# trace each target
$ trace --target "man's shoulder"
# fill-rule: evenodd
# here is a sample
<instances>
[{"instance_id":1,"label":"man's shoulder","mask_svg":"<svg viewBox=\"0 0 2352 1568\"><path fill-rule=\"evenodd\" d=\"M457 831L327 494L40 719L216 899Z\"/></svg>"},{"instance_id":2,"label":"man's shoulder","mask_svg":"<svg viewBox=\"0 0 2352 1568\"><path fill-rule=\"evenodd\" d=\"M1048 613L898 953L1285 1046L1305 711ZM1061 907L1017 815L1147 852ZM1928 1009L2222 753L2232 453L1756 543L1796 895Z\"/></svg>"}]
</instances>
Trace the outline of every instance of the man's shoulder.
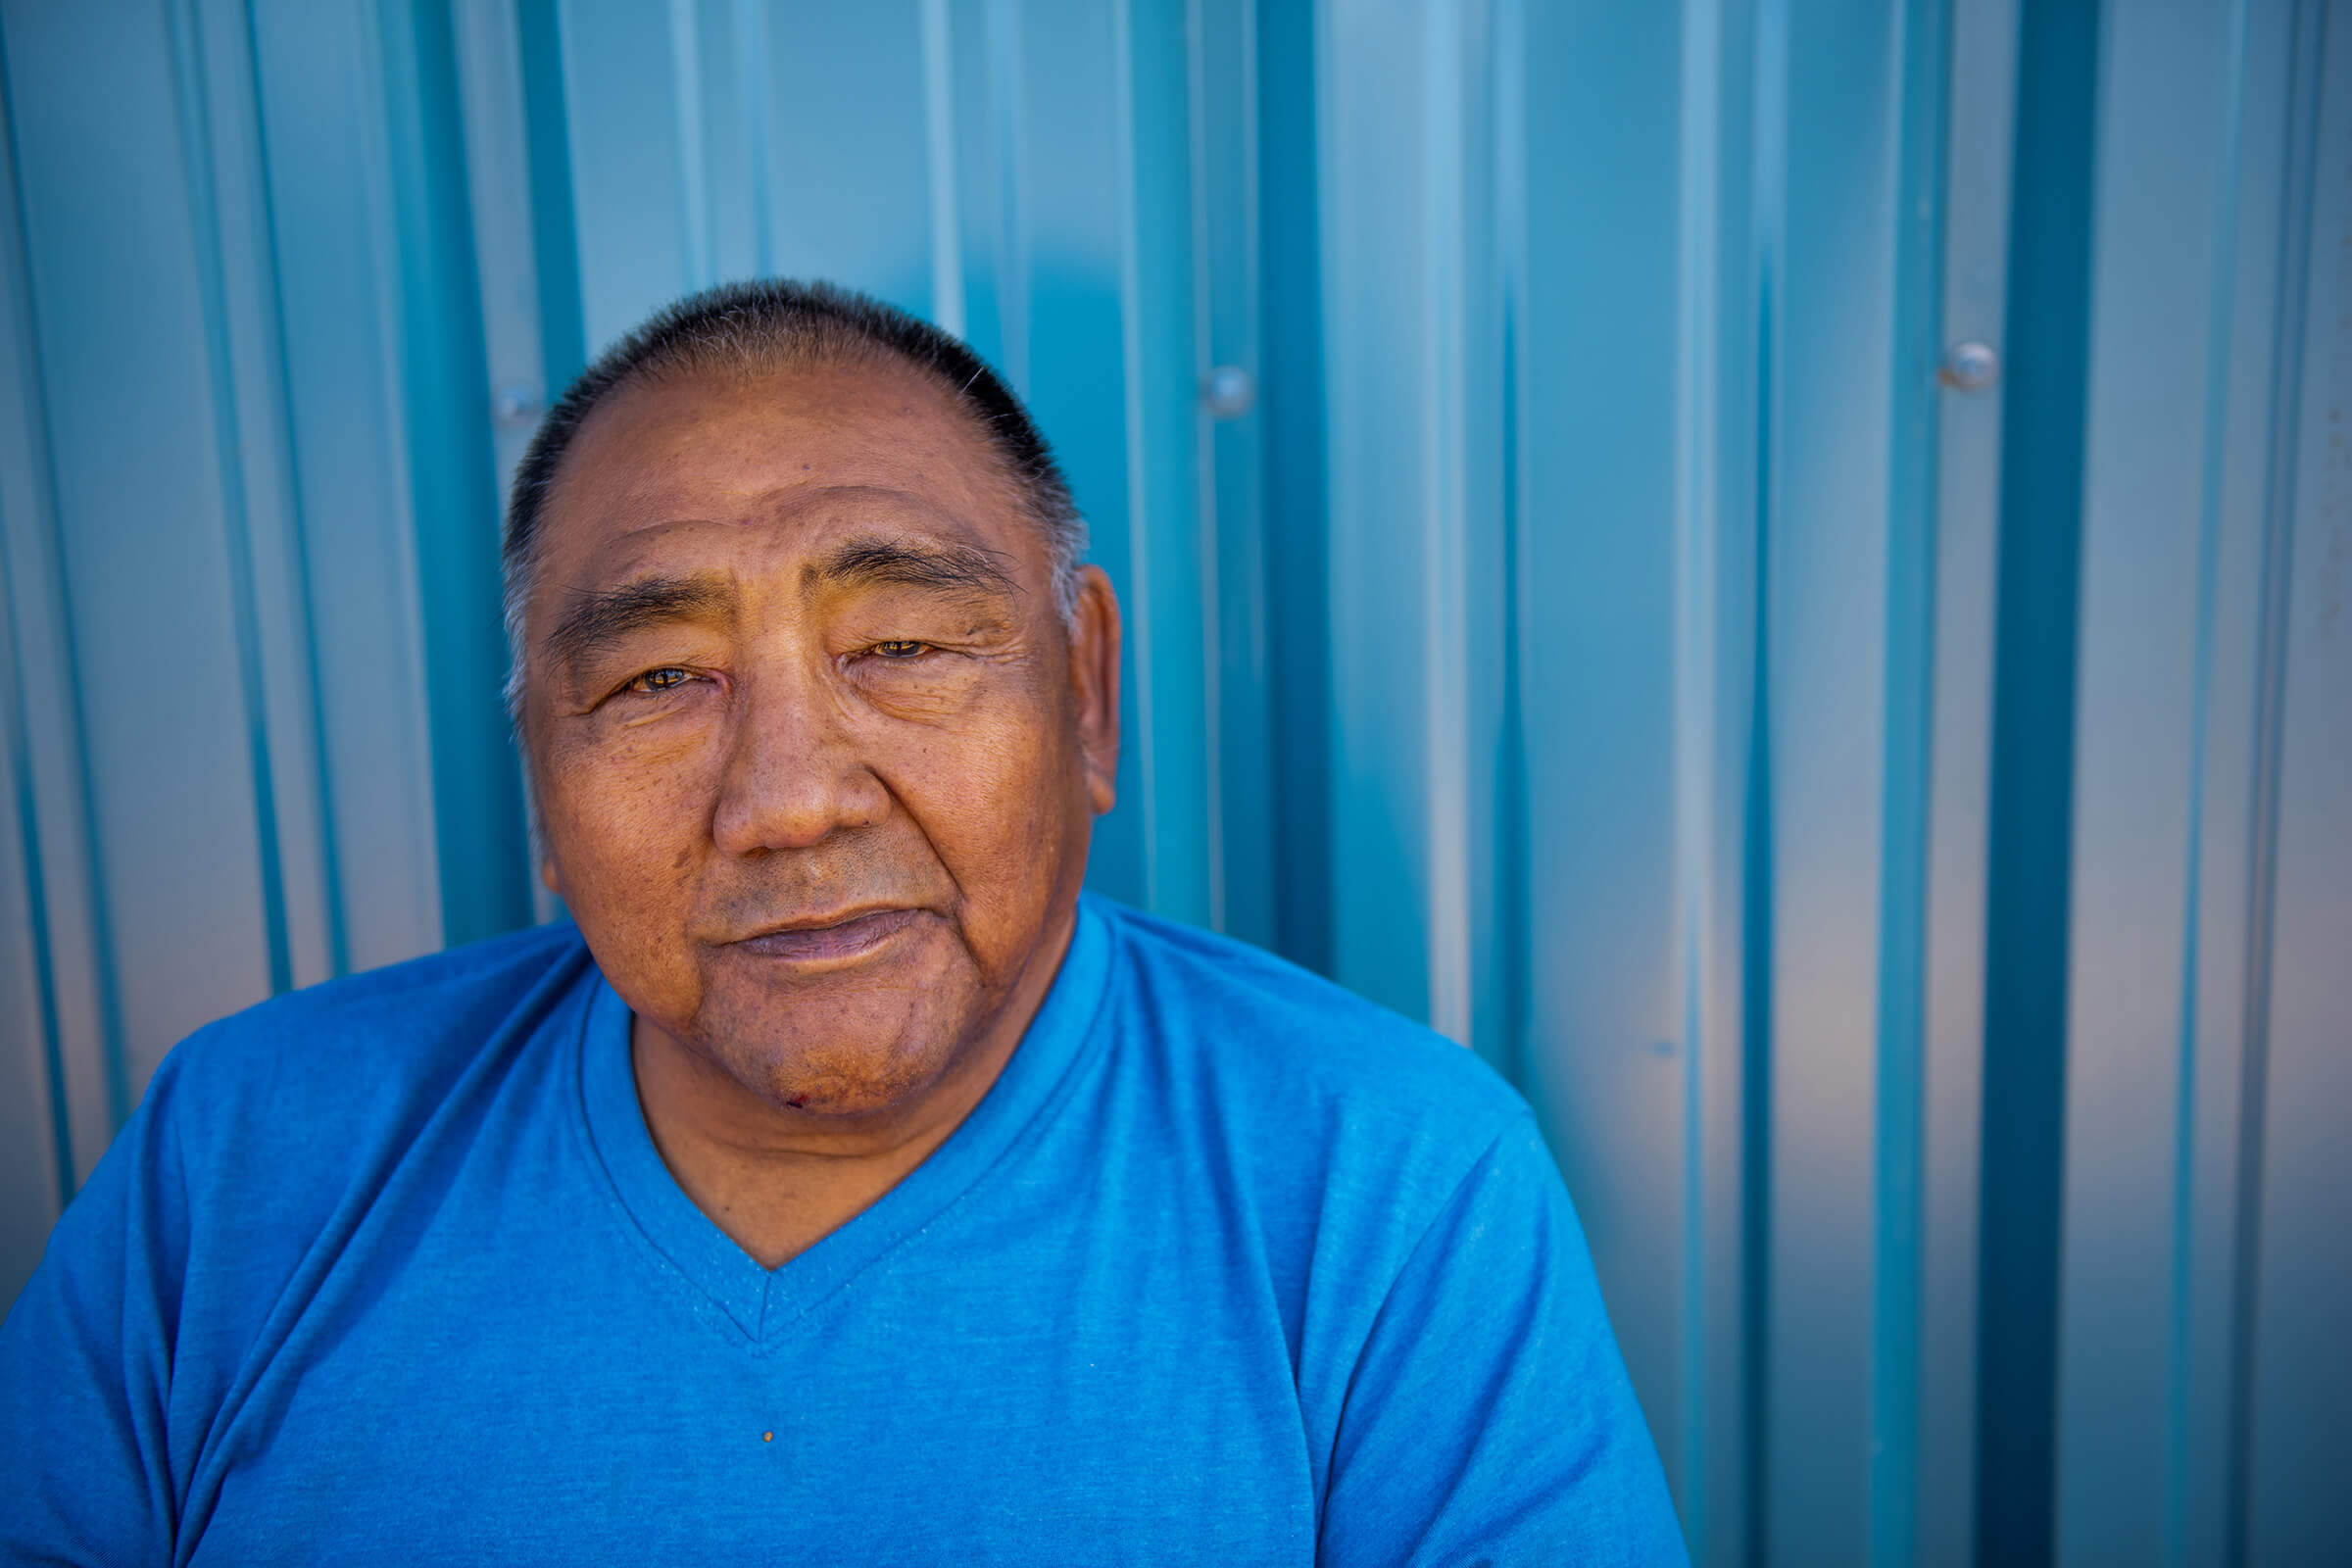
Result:
<instances>
[{"instance_id":1,"label":"man's shoulder","mask_svg":"<svg viewBox=\"0 0 2352 1568\"><path fill-rule=\"evenodd\" d=\"M1229 938L1104 903L1125 954L1131 997L1176 1060L1181 1077L1216 1100L1225 1115L1257 1121L1286 1139L1319 1128L1331 1143L1391 1154L1407 1146L1449 1164L1472 1158L1528 1112L1519 1093L1476 1054L1431 1029L1281 957Z\"/></svg>"},{"instance_id":2,"label":"man's shoulder","mask_svg":"<svg viewBox=\"0 0 2352 1568\"><path fill-rule=\"evenodd\" d=\"M502 1036L525 1036L586 964L586 951L576 927L565 921L507 934L281 994L197 1030L166 1055L153 1091L174 1100L199 1100L216 1115L248 1101L280 1111L296 1110L308 1100L338 1103L408 1099L451 1078Z\"/></svg>"}]
</instances>

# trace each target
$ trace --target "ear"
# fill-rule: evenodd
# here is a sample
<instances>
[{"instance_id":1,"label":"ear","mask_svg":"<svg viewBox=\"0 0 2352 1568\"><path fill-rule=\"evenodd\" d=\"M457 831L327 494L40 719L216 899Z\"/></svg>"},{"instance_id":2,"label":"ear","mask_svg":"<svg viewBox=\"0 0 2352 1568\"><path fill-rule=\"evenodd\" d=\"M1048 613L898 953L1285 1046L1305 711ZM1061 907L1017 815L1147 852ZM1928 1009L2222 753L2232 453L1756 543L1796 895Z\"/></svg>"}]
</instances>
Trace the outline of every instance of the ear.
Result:
<instances>
[{"instance_id":1,"label":"ear","mask_svg":"<svg viewBox=\"0 0 2352 1568\"><path fill-rule=\"evenodd\" d=\"M548 891L560 899L565 896L560 872L553 854L543 856L540 864L540 873L543 884Z\"/></svg>"},{"instance_id":2,"label":"ear","mask_svg":"<svg viewBox=\"0 0 2352 1568\"><path fill-rule=\"evenodd\" d=\"M1092 806L1098 814L1108 811L1115 803L1115 786L1120 745L1120 667L1122 629L1120 609L1110 581L1099 566L1088 565L1080 569L1074 619L1070 639L1070 679L1076 710L1081 758Z\"/></svg>"}]
</instances>

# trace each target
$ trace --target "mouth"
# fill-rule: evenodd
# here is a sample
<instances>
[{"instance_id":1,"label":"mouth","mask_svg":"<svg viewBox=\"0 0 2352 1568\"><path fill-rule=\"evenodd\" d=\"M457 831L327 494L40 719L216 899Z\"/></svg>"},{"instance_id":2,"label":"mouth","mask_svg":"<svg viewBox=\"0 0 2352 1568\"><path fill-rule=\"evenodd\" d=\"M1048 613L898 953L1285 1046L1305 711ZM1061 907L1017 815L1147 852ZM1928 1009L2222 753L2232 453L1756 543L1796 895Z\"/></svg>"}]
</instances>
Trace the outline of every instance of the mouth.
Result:
<instances>
[{"instance_id":1,"label":"mouth","mask_svg":"<svg viewBox=\"0 0 2352 1568\"><path fill-rule=\"evenodd\" d=\"M919 919L922 911L909 908L889 908L863 912L824 924L797 924L758 933L727 945L734 950L766 957L810 962L859 957L881 947Z\"/></svg>"}]
</instances>

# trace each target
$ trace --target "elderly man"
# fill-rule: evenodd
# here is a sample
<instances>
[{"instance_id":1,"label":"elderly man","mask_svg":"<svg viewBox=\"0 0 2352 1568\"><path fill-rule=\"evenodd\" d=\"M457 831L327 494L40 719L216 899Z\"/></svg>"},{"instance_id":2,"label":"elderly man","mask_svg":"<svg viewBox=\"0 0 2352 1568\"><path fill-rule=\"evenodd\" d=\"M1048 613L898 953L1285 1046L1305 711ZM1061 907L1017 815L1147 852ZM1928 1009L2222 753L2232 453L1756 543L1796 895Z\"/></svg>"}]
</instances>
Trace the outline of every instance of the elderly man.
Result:
<instances>
[{"instance_id":1,"label":"elderly man","mask_svg":"<svg viewBox=\"0 0 2352 1568\"><path fill-rule=\"evenodd\" d=\"M1015 399L960 343L893 311L828 288L760 283L688 299L609 353L553 410L517 478L506 538L514 711L564 922L281 998L203 1031L171 1054L0 1333L0 1556L47 1562L1655 1563L1684 1554L1566 1196L1522 1102L1469 1054L1272 958L1081 895L1092 818L1113 804L1120 616L1054 461Z\"/></svg>"}]
</instances>

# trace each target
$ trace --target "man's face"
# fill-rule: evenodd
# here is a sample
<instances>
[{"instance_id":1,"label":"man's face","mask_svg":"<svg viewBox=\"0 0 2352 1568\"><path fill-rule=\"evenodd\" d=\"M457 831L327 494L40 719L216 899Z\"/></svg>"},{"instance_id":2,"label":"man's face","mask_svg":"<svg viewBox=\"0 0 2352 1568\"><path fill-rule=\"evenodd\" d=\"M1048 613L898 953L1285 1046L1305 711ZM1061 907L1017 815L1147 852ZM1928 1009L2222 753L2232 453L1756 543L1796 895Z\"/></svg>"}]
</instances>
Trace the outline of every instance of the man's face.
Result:
<instances>
[{"instance_id":1,"label":"man's face","mask_svg":"<svg viewBox=\"0 0 2352 1568\"><path fill-rule=\"evenodd\" d=\"M1080 885L1094 812L1109 808L1116 752L1117 611L1105 579L1088 569L1074 635L1054 602L1048 550L983 437L916 371L889 366L795 368L755 377L695 377L636 386L602 405L577 435L543 513L526 630L524 715L553 886L565 900L606 975L638 1014L773 1104L839 1117L885 1113L911 1102L993 1028L1017 985L1059 955Z\"/></svg>"}]
</instances>

